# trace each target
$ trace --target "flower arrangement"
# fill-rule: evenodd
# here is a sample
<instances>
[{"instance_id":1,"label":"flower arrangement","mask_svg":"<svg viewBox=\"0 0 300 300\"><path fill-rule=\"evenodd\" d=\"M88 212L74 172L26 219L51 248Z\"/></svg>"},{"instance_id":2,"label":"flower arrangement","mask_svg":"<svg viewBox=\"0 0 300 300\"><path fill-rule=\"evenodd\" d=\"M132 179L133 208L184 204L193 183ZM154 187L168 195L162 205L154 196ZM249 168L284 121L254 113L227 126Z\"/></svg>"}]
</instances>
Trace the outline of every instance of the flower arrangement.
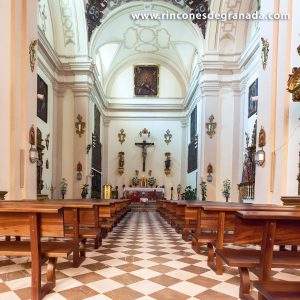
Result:
<instances>
[{"instance_id":1,"label":"flower arrangement","mask_svg":"<svg viewBox=\"0 0 300 300\"><path fill-rule=\"evenodd\" d=\"M191 186L187 186L185 189L183 196L184 199L188 201L196 200L197 198L197 189L192 189L192 187Z\"/></svg>"},{"instance_id":2,"label":"flower arrangement","mask_svg":"<svg viewBox=\"0 0 300 300\"><path fill-rule=\"evenodd\" d=\"M226 200L227 203L229 198L230 198L231 192L231 181L228 179L227 179L223 181L223 184L222 193Z\"/></svg>"},{"instance_id":3,"label":"flower arrangement","mask_svg":"<svg viewBox=\"0 0 300 300\"><path fill-rule=\"evenodd\" d=\"M202 179L200 184L202 199L202 201L206 201L207 197L207 183Z\"/></svg>"},{"instance_id":4,"label":"flower arrangement","mask_svg":"<svg viewBox=\"0 0 300 300\"><path fill-rule=\"evenodd\" d=\"M60 189L62 197L63 200L67 191L68 184L66 179L64 178L63 177L60 183Z\"/></svg>"},{"instance_id":5,"label":"flower arrangement","mask_svg":"<svg viewBox=\"0 0 300 300\"><path fill-rule=\"evenodd\" d=\"M87 197L88 193L88 187L89 185L88 184L84 184L81 189L81 195L82 199L85 199Z\"/></svg>"},{"instance_id":6,"label":"flower arrangement","mask_svg":"<svg viewBox=\"0 0 300 300\"><path fill-rule=\"evenodd\" d=\"M140 181L138 177L139 171L137 170L135 171L135 175L131 180L131 182L134 187L138 186Z\"/></svg>"}]
</instances>

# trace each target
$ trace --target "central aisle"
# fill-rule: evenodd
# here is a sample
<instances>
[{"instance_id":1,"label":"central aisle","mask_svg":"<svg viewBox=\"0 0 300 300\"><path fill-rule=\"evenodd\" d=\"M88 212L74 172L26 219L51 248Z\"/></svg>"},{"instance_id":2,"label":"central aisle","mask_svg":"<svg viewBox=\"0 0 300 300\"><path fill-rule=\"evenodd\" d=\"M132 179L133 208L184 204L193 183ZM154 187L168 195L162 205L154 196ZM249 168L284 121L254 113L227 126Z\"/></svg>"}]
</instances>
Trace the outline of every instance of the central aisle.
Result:
<instances>
[{"instance_id":1,"label":"central aisle","mask_svg":"<svg viewBox=\"0 0 300 300\"><path fill-rule=\"evenodd\" d=\"M177 300L185 299L224 300L237 299L239 280L237 276L237 270L233 270L221 276L217 276L206 266L206 256L195 254L189 243L183 241L180 235L155 212L139 212L128 214L114 230L104 239L103 244L97 251L87 252L87 258L79 268L72 268L70 262L62 259L58 264L56 291L43 299L58 300L62 299L79 300L84 299L95 300L107 299L122 300L140 299ZM28 299L30 281L28 265L24 264L24 259L11 259L9 270L18 272L7 273L5 278L0 277L5 282L1 285L8 287L10 291L0 291L0 299ZM22 277L14 278L13 273L19 273L22 272ZM4 259L0 265L0 275L4 264ZM11 267L11 262L16 264L15 268Z\"/></svg>"}]
</instances>

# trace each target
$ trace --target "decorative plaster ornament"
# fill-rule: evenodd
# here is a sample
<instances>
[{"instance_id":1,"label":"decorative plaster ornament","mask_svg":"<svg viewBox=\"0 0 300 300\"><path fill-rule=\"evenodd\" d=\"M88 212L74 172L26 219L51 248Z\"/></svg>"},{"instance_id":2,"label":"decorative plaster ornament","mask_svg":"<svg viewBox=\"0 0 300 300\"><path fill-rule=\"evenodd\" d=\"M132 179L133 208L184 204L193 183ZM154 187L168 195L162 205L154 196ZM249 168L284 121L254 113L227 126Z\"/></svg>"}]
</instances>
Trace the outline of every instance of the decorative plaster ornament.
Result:
<instances>
[{"instance_id":1,"label":"decorative plaster ornament","mask_svg":"<svg viewBox=\"0 0 300 300\"><path fill-rule=\"evenodd\" d=\"M88 34L89 41L93 32L102 22L103 17L109 13L109 11L121 6L121 5L136 0L86 0L86 9L85 13L87 22ZM165 2L172 3L184 9L189 13L198 14L209 14L209 0L188 0L190 1L182 0L164 0ZM205 38L206 32L207 19L203 18L198 18L192 21L201 29L204 38ZM149 11L154 10L154 5L151 3L144 3L144 10ZM159 20L142 20L145 25L145 21L150 22L157 21ZM140 23L136 19L135 24Z\"/></svg>"},{"instance_id":2,"label":"decorative plaster ornament","mask_svg":"<svg viewBox=\"0 0 300 300\"><path fill-rule=\"evenodd\" d=\"M165 133L164 136L164 140L167 145L171 142L172 137L172 133L171 135L169 128Z\"/></svg>"},{"instance_id":3,"label":"decorative plaster ornament","mask_svg":"<svg viewBox=\"0 0 300 300\"><path fill-rule=\"evenodd\" d=\"M297 48L297 51L300 56L300 44Z\"/></svg>"},{"instance_id":4,"label":"decorative plaster ornament","mask_svg":"<svg viewBox=\"0 0 300 300\"><path fill-rule=\"evenodd\" d=\"M46 23L47 17L46 10L46 6L45 2L44 4L39 3L39 18L40 22L39 26L43 32L44 34L46 30Z\"/></svg>"},{"instance_id":5,"label":"decorative plaster ornament","mask_svg":"<svg viewBox=\"0 0 300 300\"><path fill-rule=\"evenodd\" d=\"M139 136L140 134L140 137L146 136L150 137L150 131L146 128L144 128L144 129L140 131Z\"/></svg>"},{"instance_id":6,"label":"decorative plaster ornament","mask_svg":"<svg viewBox=\"0 0 300 300\"><path fill-rule=\"evenodd\" d=\"M287 88L288 92L292 93L293 97L292 100L295 102L300 102L300 68L294 67L292 70L292 74L289 75L289 78L287 84Z\"/></svg>"},{"instance_id":7,"label":"decorative plaster ornament","mask_svg":"<svg viewBox=\"0 0 300 300\"><path fill-rule=\"evenodd\" d=\"M121 144L121 145L125 142L126 136L125 130L123 129L122 128L118 134L118 139Z\"/></svg>"},{"instance_id":8,"label":"decorative plaster ornament","mask_svg":"<svg viewBox=\"0 0 300 300\"><path fill-rule=\"evenodd\" d=\"M84 135L85 130L85 126L86 126L85 122L82 121L83 119L81 115L79 114L78 113L77 120L79 121L75 122L76 134L78 134L80 138L82 135L83 133Z\"/></svg>"},{"instance_id":9,"label":"decorative plaster ornament","mask_svg":"<svg viewBox=\"0 0 300 300\"><path fill-rule=\"evenodd\" d=\"M30 63L31 71L33 72L35 68L35 65L37 57L36 52L36 47L38 42L37 38L36 40L34 40L30 43L29 48Z\"/></svg>"},{"instance_id":10,"label":"decorative plaster ornament","mask_svg":"<svg viewBox=\"0 0 300 300\"><path fill-rule=\"evenodd\" d=\"M269 53L269 43L267 39L264 39L262 36L261 40L262 44L261 56L263 69L265 70L267 65Z\"/></svg>"},{"instance_id":11,"label":"decorative plaster ornament","mask_svg":"<svg viewBox=\"0 0 300 300\"><path fill-rule=\"evenodd\" d=\"M209 118L209 122L206 123L206 127L208 136L211 138L215 135L216 131L215 132L217 125L217 124L218 123L214 122L214 117L212 114Z\"/></svg>"}]
</instances>

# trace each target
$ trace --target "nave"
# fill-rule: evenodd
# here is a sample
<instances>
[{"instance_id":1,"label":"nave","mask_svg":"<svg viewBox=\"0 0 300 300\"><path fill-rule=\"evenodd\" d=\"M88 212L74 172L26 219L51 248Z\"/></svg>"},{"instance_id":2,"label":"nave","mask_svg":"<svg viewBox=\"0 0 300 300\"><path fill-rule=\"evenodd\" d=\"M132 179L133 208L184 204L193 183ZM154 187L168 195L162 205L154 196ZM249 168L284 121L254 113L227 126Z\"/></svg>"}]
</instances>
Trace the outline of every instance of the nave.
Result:
<instances>
[{"instance_id":1,"label":"nave","mask_svg":"<svg viewBox=\"0 0 300 300\"><path fill-rule=\"evenodd\" d=\"M183 240L181 235L176 233L174 229L155 212L132 212L127 214L117 227L104 239L101 247L94 251L92 245L87 253L87 257L79 268L73 268L71 260L59 258L56 275L57 279L56 286L53 292L44 298L56 300L69 299L75 300L87 299L92 300L97 299L101 300L155 299L163 300L184 299L223 300L238 299L239 289L239 277L237 269L226 267L224 275L217 275L207 265L207 253L197 254L191 249L191 243ZM30 299L30 259L25 257L17 258L0 257L0 299ZM298 270L276 269L271 271L276 279L297 280ZM251 273L253 280L255 275ZM45 272L44 266L41 271Z\"/></svg>"}]
</instances>

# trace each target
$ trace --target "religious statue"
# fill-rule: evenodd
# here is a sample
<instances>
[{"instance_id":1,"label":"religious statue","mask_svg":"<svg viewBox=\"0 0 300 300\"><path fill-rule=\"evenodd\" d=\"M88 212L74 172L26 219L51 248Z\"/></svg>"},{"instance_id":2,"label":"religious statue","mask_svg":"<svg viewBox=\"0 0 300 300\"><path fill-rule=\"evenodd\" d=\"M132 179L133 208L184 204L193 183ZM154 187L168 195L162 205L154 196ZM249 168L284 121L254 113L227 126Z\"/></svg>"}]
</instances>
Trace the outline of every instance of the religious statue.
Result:
<instances>
[{"instance_id":1,"label":"religious statue","mask_svg":"<svg viewBox=\"0 0 300 300\"><path fill-rule=\"evenodd\" d=\"M146 168L147 148L155 145L153 144L155 143L147 142L146 139L145 135L146 136L150 137L150 132L145 127L140 133L140 135L143 139L143 141L138 143L135 143L135 145L141 148L142 148L142 153L143 167L142 169L144 173L146 169Z\"/></svg>"},{"instance_id":2,"label":"religious statue","mask_svg":"<svg viewBox=\"0 0 300 300\"><path fill-rule=\"evenodd\" d=\"M123 151L122 151L118 153L119 162L117 163L119 164L118 169L119 174L122 175L124 172L124 166L125 162L124 155L125 155Z\"/></svg>"},{"instance_id":3,"label":"religious statue","mask_svg":"<svg viewBox=\"0 0 300 300\"><path fill-rule=\"evenodd\" d=\"M170 152L166 152L165 154L166 158L165 163L165 168L164 170L166 175L169 175L171 172L171 154Z\"/></svg>"}]
</instances>

